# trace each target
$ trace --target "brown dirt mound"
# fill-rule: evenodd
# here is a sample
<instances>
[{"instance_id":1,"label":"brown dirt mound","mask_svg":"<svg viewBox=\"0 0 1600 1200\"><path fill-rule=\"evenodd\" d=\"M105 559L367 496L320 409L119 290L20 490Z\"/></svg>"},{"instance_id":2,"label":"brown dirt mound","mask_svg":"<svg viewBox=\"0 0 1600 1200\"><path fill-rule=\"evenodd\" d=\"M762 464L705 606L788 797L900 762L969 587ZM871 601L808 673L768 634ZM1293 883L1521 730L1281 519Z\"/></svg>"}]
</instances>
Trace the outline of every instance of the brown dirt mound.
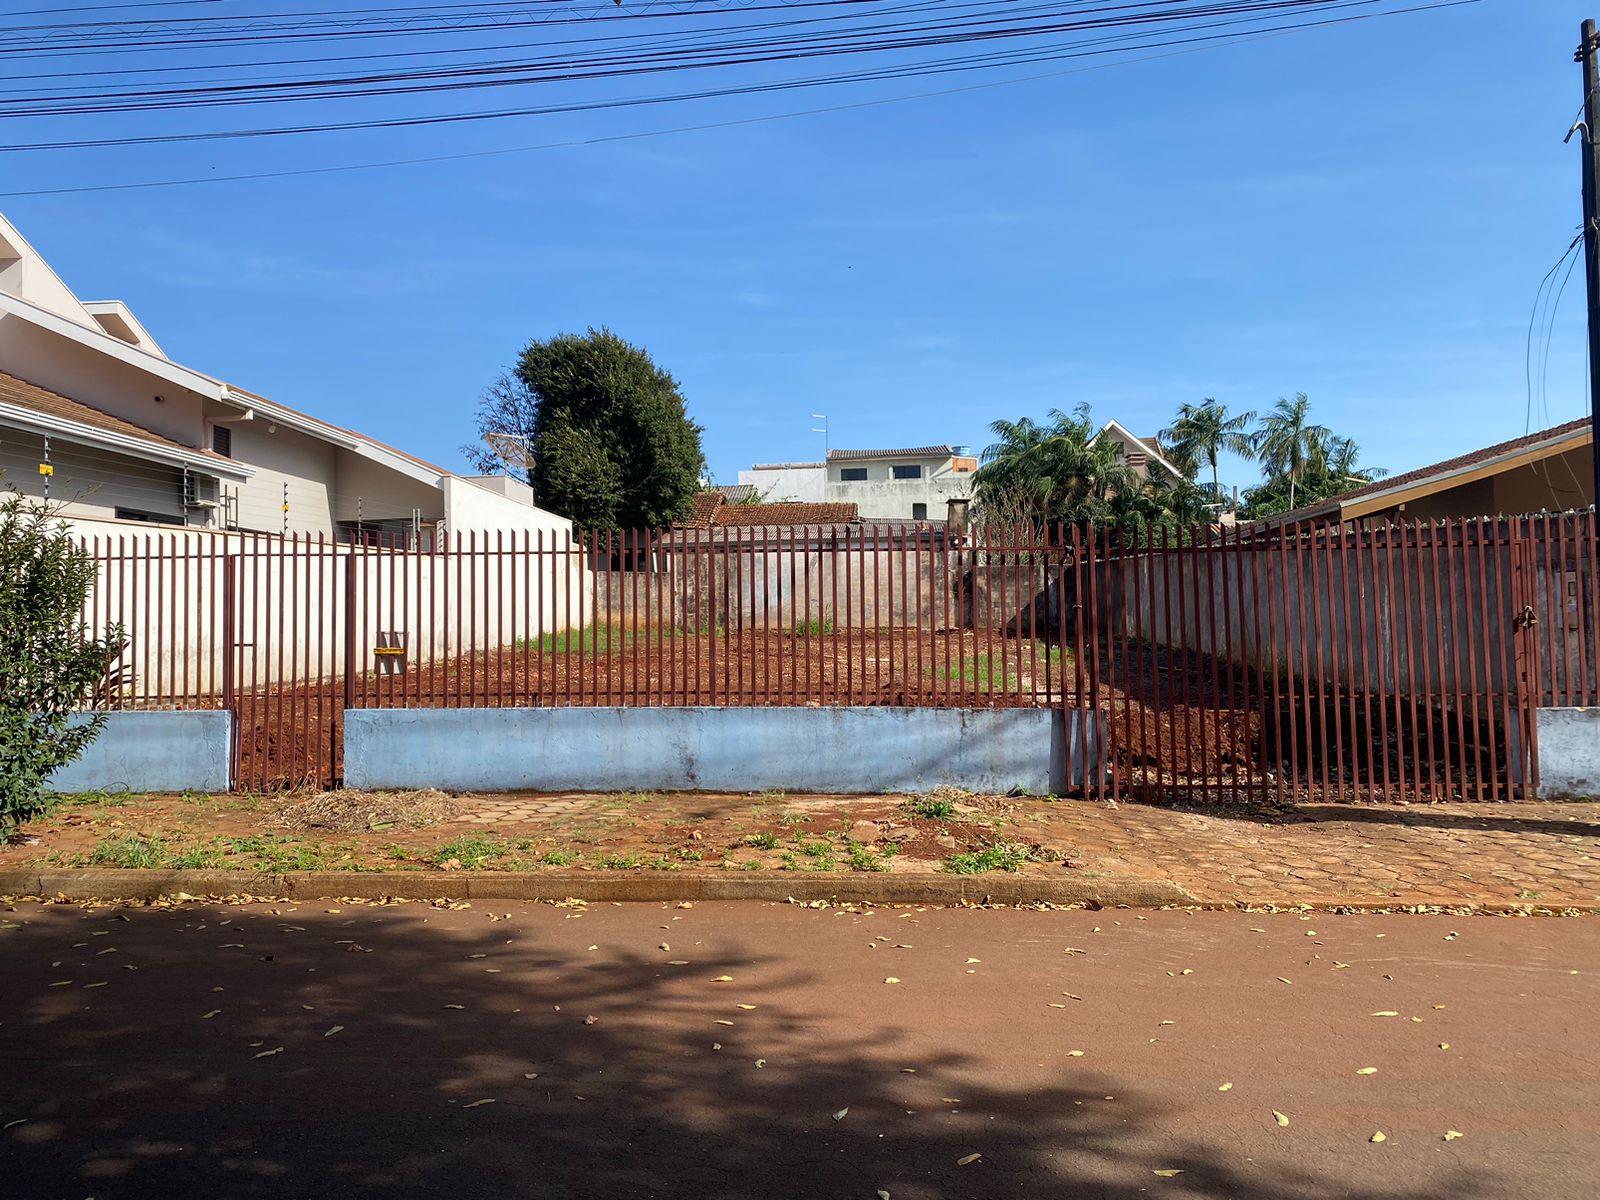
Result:
<instances>
[{"instance_id":1,"label":"brown dirt mound","mask_svg":"<svg viewBox=\"0 0 1600 1200\"><path fill-rule=\"evenodd\" d=\"M417 828L453 819L462 812L463 804L437 789L373 793L346 789L318 793L308 798L284 805L277 814L279 824L293 830L318 830L342 832L359 832L389 828Z\"/></svg>"}]
</instances>

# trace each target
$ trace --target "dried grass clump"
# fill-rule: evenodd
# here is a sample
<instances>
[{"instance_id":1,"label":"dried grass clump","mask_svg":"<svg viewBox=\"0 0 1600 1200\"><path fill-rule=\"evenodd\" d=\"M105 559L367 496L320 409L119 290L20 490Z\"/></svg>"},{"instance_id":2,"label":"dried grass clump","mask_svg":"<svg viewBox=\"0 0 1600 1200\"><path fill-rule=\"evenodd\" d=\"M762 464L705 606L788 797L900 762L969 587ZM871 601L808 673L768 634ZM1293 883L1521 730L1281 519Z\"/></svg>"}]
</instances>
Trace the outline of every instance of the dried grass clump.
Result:
<instances>
[{"instance_id":1,"label":"dried grass clump","mask_svg":"<svg viewBox=\"0 0 1600 1200\"><path fill-rule=\"evenodd\" d=\"M286 805L277 813L279 825L292 830L353 833L398 828L417 828L452 819L464 809L459 800L435 789L385 792L367 792L349 789L321 792Z\"/></svg>"}]
</instances>

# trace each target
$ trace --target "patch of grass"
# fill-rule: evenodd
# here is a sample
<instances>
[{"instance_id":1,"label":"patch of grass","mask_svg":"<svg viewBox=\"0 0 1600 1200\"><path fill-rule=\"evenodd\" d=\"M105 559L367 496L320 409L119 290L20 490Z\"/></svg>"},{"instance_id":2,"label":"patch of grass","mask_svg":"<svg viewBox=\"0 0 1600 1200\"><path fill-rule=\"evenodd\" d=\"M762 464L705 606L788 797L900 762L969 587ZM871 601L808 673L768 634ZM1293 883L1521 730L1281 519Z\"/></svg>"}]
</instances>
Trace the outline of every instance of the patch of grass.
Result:
<instances>
[{"instance_id":1,"label":"patch of grass","mask_svg":"<svg viewBox=\"0 0 1600 1200\"><path fill-rule=\"evenodd\" d=\"M1030 847L1016 842L1000 842L976 851L951 855L944 860L943 870L962 875L972 875L996 871L1014 872L1038 857Z\"/></svg>"},{"instance_id":2,"label":"patch of grass","mask_svg":"<svg viewBox=\"0 0 1600 1200\"><path fill-rule=\"evenodd\" d=\"M171 855L169 865L175 869L211 869L223 866L225 861L224 851L214 845L192 847Z\"/></svg>"},{"instance_id":3,"label":"patch of grass","mask_svg":"<svg viewBox=\"0 0 1600 1200\"><path fill-rule=\"evenodd\" d=\"M765 831L747 835L743 840L744 845L765 850L772 850L777 849L780 843L780 838L776 833L769 831Z\"/></svg>"},{"instance_id":4,"label":"patch of grass","mask_svg":"<svg viewBox=\"0 0 1600 1200\"><path fill-rule=\"evenodd\" d=\"M574 852L561 849L552 849L541 855L538 861L544 866L561 867L568 866L577 861L579 856Z\"/></svg>"},{"instance_id":5,"label":"patch of grass","mask_svg":"<svg viewBox=\"0 0 1600 1200\"><path fill-rule=\"evenodd\" d=\"M135 835L109 835L100 839L90 853L88 860L90 865L130 869L149 869L169 866L171 851L160 838Z\"/></svg>"},{"instance_id":6,"label":"patch of grass","mask_svg":"<svg viewBox=\"0 0 1600 1200\"><path fill-rule=\"evenodd\" d=\"M677 852L679 858L685 861L698 863L704 860L704 851L697 848L681 848Z\"/></svg>"},{"instance_id":7,"label":"patch of grass","mask_svg":"<svg viewBox=\"0 0 1600 1200\"><path fill-rule=\"evenodd\" d=\"M721 867L726 870L756 870L761 868L762 864L756 860L735 860L731 858L724 858L721 863Z\"/></svg>"},{"instance_id":8,"label":"patch of grass","mask_svg":"<svg viewBox=\"0 0 1600 1200\"><path fill-rule=\"evenodd\" d=\"M778 815L778 821L782 824L791 826L804 823L808 818L804 812L796 809L786 809Z\"/></svg>"},{"instance_id":9,"label":"patch of grass","mask_svg":"<svg viewBox=\"0 0 1600 1200\"><path fill-rule=\"evenodd\" d=\"M431 861L439 867L454 859L464 869L475 869L495 860L513 856L518 848L516 844L504 839L481 835L463 835L442 844L432 852Z\"/></svg>"},{"instance_id":10,"label":"patch of grass","mask_svg":"<svg viewBox=\"0 0 1600 1200\"><path fill-rule=\"evenodd\" d=\"M215 844L227 858L245 858L253 869L268 872L305 871L323 869L328 865L326 855L330 848L319 844L307 844L294 837L274 835L251 835L242 837L226 837L215 839Z\"/></svg>"},{"instance_id":11,"label":"patch of grass","mask_svg":"<svg viewBox=\"0 0 1600 1200\"><path fill-rule=\"evenodd\" d=\"M1023 647L1020 666L1015 645L1009 647L1001 646L993 650L963 656L948 667L940 664L927 668L927 673L937 679L985 688L993 686L1002 691L1024 684L1033 673L1042 671L1048 663L1053 668L1062 664L1062 653L1059 647Z\"/></svg>"},{"instance_id":12,"label":"patch of grass","mask_svg":"<svg viewBox=\"0 0 1600 1200\"><path fill-rule=\"evenodd\" d=\"M120 807L135 799L144 799L144 794L125 791L102 791L75 793L47 793L44 797L45 809L41 816L47 816L58 806L83 807L91 806L110 807Z\"/></svg>"},{"instance_id":13,"label":"patch of grass","mask_svg":"<svg viewBox=\"0 0 1600 1200\"><path fill-rule=\"evenodd\" d=\"M791 629L792 636L799 637L808 637L832 635L836 630L834 622L830 619L808 619L797 623Z\"/></svg>"},{"instance_id":14,"label":"patch of grass","mask_svg":"<svg viewBox=\"0 0 1600 1200\"><path fill-rule=\"evenodd\" d=\"M579 654L588 656L617 653L635 644L655 644L678 636L677 630L656 626L641 628L609 623L547 633L533 639L519 638L514 643L516 651L533 650L540 653L558 655Z\"/></svg>"},{"instance_id":15,"label":"patch of grass","mask_svg":"<svg viewBox=\"0 0 1600 1200\"><path fill-rule=\"evenodd\" d=\"M634 851L622 854L608 854L602 855L593 860L593 865L601 869L616 870L633 870L642 864L642 856Z\"/></svg>"}]
</instances>

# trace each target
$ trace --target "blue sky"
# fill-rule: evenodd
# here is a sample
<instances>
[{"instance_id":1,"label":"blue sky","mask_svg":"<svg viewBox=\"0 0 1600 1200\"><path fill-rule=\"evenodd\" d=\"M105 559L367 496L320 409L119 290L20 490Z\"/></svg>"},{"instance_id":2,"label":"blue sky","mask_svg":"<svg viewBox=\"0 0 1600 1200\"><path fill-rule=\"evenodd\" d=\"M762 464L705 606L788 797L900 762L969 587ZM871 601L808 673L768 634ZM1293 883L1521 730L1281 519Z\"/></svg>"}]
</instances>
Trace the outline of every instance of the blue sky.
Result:
<instances>
[{"instance_id":1,"label":"blue sky","mask_svg":"<svg viewBox=\"0 0 1600 1200\"><path fill-rule=\"evenodd\" d=\"M1530 418L1524 344L1537 286L1579 227L1577 150L1561 140L1578 107L1577 8L1554 0L1486 0L1480 3L964 94L682 135L425 166L210 186L0 200L5 211L84 298L123 298L178 360L454 466L480 391L528 339L602 323L647 349L680 380L719 480L754 462L818 456L811 412L829 413L835 447L985 441L987 423L1085 403L1141 433L1161 427L1180 403L1211 395L1240 410L1304 389L1321 420L1362 443L1366 462L1400 470L1524 432ZM644 110L303 138L278 144L164 146L36 153L0 158L0 191L320 165L571 139L797 109L944 86L917 81ZM1571 279L1551 339L1547 387L1534 390L1534 428L1586 412L1582 270ZM128 127L102 124L16 126L20 137ZM1255 471L1235 465L1226 481L1248 485Z\"/></svg>"}]
</instances>

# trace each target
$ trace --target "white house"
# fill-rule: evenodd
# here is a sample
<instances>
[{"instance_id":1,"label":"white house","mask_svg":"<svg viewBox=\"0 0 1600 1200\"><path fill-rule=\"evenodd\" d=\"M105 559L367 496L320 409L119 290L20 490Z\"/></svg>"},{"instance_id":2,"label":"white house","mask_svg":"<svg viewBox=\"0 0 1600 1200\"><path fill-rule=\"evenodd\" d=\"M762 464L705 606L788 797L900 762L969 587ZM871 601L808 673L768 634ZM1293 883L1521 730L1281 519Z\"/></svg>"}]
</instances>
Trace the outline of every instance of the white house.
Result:
<instances>
[{"instance_id":1,"label":"white house","mask_svg":"<svg viewBox=\"0 0 1600 1200\"><path fill-rule=\"evenodd\" d=\"M570 530L570 523L533 505L530 490L512 480L461 476L356 431L337 426L172 360L122 300L81 301L8 221L0 216L0 489L13 488L60 505L68 518L140 522L205 529L325 535L342 540L370 540L382 536L425 547L443 530Z\"/></svg>"},{"instance_id":2,"label":"white house","mask_svg":"<svg viewBox=\"0 0 1600 1200\"><path fill-rule=\"evenodd\" d=\"M977 462L969 447L943 444L901 449L829 449L826 462L758 464L739 474L740 483L754 485L766 501L856 503L862 520L937 521L945 519L949 499L970 499Z\"/></svg>"}]
</instances>

